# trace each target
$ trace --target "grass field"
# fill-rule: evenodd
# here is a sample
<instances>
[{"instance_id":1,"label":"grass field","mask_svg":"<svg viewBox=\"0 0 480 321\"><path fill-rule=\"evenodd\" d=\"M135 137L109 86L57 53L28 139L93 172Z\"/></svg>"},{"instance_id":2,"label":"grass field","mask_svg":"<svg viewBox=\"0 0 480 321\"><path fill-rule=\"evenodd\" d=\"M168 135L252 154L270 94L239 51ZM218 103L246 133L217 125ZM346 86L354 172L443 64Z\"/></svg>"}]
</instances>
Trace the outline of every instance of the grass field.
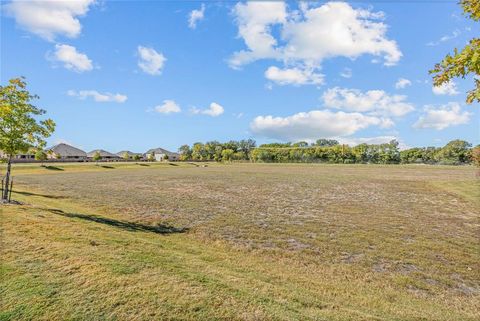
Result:
<instances>
[{"instance_id":1,"label":"grass field","mask_svg":"<svg viewBox=\"0 0 480 321\"><path fill-rule=\"evenodd\" d=\"M0 320L378 320L480 320L480 181L472 167L269 164L110 164L56 164L47 169L36 165L18 165L14 167L15 191L12 197L23 204L1 206L1 257Z\"/></svg>"}]
</instances>

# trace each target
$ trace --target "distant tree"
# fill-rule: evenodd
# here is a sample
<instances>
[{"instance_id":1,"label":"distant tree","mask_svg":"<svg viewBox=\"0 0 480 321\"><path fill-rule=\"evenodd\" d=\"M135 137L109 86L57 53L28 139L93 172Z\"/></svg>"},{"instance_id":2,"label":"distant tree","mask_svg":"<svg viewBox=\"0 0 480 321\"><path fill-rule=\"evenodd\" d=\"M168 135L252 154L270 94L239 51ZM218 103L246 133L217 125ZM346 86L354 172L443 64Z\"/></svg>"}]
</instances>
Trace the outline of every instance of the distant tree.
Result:
<instances>
[{"instance_id":1,"label":"distant tree","mask_svg":"<svg viewBox=\"0 0 480 321\"><path fill-rule=\"evenodd\" d=\"M163 157L164 162L165 161L168 161L169 159L169 157L166 153Z\"/></svg>"},{"instance_id":2,"label":"distant tree","mask_svg":"<svg viewBox=\"0 0 480 321\"><path fill-rule=\"evenodd\" d=\"M151 153L147 155L147 161L154 162L156 160L155 157L154 153Z\"/></svg>"},{"instance_id":3,"label":"distant tree","mask_svg":"<svg viewBox=\"0 0 480 321\"><path fill-rule=\"evenodd\" d=\"M242 140L238 142L239 151L243 153L244 157L243 159L248 160L250 159L250 154L252 150L256 147L256 143L255 140L251 139L247 139L249 140Z\"/></svg>"},{"instance_id":4,"label":"distant tree","mask_svg":"<svg viewBox=\"0 0 480 321\"><path fill-rule=\"evenodd\" d=\"M184 161L186 160L190 160L192 157L192 151L190 147L190 146L185 144L185 145L180 146L180 147L178 150L180 154L181 154L180 159Z\"/></svg>"},{"instance_id":5,"label":"distant tree","mask_svg":"<svg viewBox=\"0 0 480 321\"><path fill-rule=\"evenodd\" d=\"M479 167L480 167L480 145L478 145L472 149L471 152L471 156L470 156L472 160L473 164Z\"/></svg>"},{"instance_id":6,"label":"distant tree","mask_svg":"<svg viewBox=\"0 0 480 321\"><path fill-rule=\"evenodd\" d=\"M194 144L192 148L192 159L195 160L207 160L206 152L203 144L199 142L198 142Z\"/></svg>"},{"instance_id":7,"label":"distant tree","mask_svg":"<svg viewBox=\"0 0 480 321\"><path fill-rule=\"evenodd\" d=\"M32 100L37 99L38 96L30 94L26 87L26 83L22 77L9 80L8 86L0 86L0 149L6 154L7 160L7 166L3 189L2 200L7 201L9 193L9 188L11 173L11 163L13 156L21 152L25 152L29 149L33 147L41 148L45 146L45 142L44 138L49 137L53 132L55 128L55 123L50 119L38 121L36 117L44 114L46 112L31 104Z\"/></svg>"},{"instance_id":8,"label":"distant tree","mask_svg":"<svg viewBox=\"0 0 480 321\"><path fill-rule=\"evenodd\" d=\"M299 141L301 142L297 142L291 145L294 147L308 147L309 144L308 143L304 141Z\"/></svg>"},{"instance_id":9,"label":"distant tree","mask_svg":"<svg viewBox=\"0 0 480 321\"><path fill-rule=\"evenodd\" d=\"M440 86L449 82L454 78L460 77L464 78L470 74L474 75L475 88L468 92L467 95L466 102L470 104L475 101L480 103L480 38L472 38L469 42L460 52L455 47L453 55L447 54L441 62L436 64L434 68L430 70L430 74L433 74L433 82L434 86ZM460 0L459 4L463 7L464 15L477 22L480 20L480 4L479 0Z\"/></svg>"},{"instance_id":10,"label":"distant tree","mask_svg":"<svg viewBox=\"0 0 480 321\"><path fill-rule=\"evenodd\" d=\"M58 153L54 153L55 158L57 159L61 159L61 155Z\"/></svg>"},{"instance_id":11,"label":"distant tree","mask_svg":"<svg viewBox=\"0 0 480 321\"><path fill-rule=\"evenodd\" d=\"M40 161L41 161L41 166L45 165L43 163L47 158L47 154L41 149L37 149L34 155L35 160Z\"/></svg>"},{"instance_id":12,"label":"distant tree","mask_svg":"<svg viewBox=\"0 0 480 321\"><path fill-rule=\"evenodd\" d=\"M453 140L446 144L438 153L438 159L441 163L448 164L457 164L468 163L470 159L469 155L471 144L463 140Z\"/></svg>"},{"instance_id":13,"label":"distant tree","mask_svg":"<svg viewBox=\"0 0 480 321\"><path fill-rule=\"evenodd\" d=\"M321 138L323 139L318 139L315 143L316 146L325 147L329 147L339 145L339 142L337 140L331 139L325 139Z\"/></svg>"},{"instance_id":14,"label":"distant tree","mask_svg":"<svg viewBox=\"0 0 480 321\"><path fill-rule=\"evenodd\" d=\"M143 157L139 154L135 154L133 157L133 159L136 161L138 161Z\"/></svg>"},{"instance_id":15,"label":"distant tree","mask_svg":"<svg viewBox=\"0 0 480 321\"><path fill-rule=\"evenodd\" d=\"M130 160L130 156L128 152L124 152L126 153L123 153L122 158L127 161Z\"/></svg>"},{"instance_id":16,"label":"distant tree","mask_svg":"<svg viewBox=\"0 0 480 321\"><path fill-rule=\"evenodd\" d=\"M98 166L98 161L102 159L102 158L99 151L98 151L96 152L95 152L92 158L96 163Z\"/></svg>"},{"instance_id":17,"label":"distant tree","mask_svg":"<svg viewBox=\"0 0 480 321\"><path fill-rule=\"evenodd\" d=\"M231 161L235 152L231 149L224 149L222 152L222 160L225 161Z\"/></svg>"}]
</instances>

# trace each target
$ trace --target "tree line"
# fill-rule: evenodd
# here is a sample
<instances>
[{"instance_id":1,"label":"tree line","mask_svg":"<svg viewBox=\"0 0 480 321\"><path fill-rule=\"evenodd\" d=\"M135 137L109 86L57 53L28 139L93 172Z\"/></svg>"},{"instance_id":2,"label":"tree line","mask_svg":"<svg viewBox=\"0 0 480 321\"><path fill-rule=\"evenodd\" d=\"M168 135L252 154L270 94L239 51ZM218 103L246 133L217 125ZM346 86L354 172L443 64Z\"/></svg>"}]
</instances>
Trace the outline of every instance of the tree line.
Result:
<instances>
[{"instance_id":1,"label":"tree line","mask_svg":"<svg viewBox=\"0 0 480 321\"><path fill-rule=\"evenodd\" d=\"M462 140L453 140L442 147L417 147L403 150L399 150L399 143L395 140L381 144L360 144L352 147L331 139L320 139L311 145L304 141L292 143L275 143L263 144L256 148L256 141L251 140L231 141L224 143L214 141L203 143L196 143L191 146L187 145L180 146L181 160L206 161L223 161L248 160L253 162L274 163L337 163L352 164L356 163L367 164L436 164L457 165L474 163L480 166L480 145L473 148L469 142Z\"/></svg>"}]
</instances>

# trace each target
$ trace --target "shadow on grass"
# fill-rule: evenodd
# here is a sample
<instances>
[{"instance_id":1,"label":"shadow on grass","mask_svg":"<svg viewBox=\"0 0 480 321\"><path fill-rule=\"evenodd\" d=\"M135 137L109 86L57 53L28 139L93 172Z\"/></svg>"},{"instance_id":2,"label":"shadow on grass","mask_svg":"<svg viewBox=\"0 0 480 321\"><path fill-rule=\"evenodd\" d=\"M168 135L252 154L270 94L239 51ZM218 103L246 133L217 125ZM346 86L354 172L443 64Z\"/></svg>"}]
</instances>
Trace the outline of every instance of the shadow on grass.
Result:
<instances>
[{"instance_id":1,"label":"shadow on grass","mask_svg":"<svg viewBox=\"0 0 480 321\"><path fill-rule=\"evenodd\" d=\"M171 166L180 166L178 164L170 163L168 164Z\"/></svg>"},{"instance_id":2,"label":"shadow on grass","mask_svg":"<svg viewBox=\"0 0 480 321\"><path fill-rule=\"evenodd\" d=\"M63 199L67 198L66 196L54 195L45 194L35 193L23 191L17 191L13 190L12 192L14 193L23 195L28 196L38 196L53 199Z\"/></svg>"},{"instance_id":3,"label":"shadow on grass","mask_svg":"<svg viewBox=\"0 0 480 321\"><path fill-rule=\"evenodd\" d=\"M115 169L115 167L106 165L102 165L101 167L107 169Z\"/></svg>"},{"instance_id":4,"label":"shadow on grass","mask_svg":"<svg viewBox=\"0 0 480 321\"><path fill-rule=\"evenodd\" d=\"M50 170L60 171L64 171L64 169L56 166L47 165L49 166L44 166L45 169Z\"/></svg>"},{"instance_id":5,"label":"shadow on grass","mask_svg":"<svg viewBox=\"0 0 480 321\"><path fill-rule=\"evenodd\" d=\"M77 213L69 213L59 209L43 209L57 215L72 218L77 218L89 221L112 226L118 228L128 231L133 232L141 231L142 232L151 232L159 234L183 233L188 231L188 228L177 228L172 226L160 224L156 226L146 225L138 223L117 220L94 215L83 214Z\"/></svg>"},{"instance_id":6,"label":"shadow on grass","mask_svg":"<svg viewBox=\"0 0 480 321\"><path fill-rule=\"evenodd\" d=\"M137 165L144 166L151 166L148 164L140 163Z\"/></svg>"}]
</instances>

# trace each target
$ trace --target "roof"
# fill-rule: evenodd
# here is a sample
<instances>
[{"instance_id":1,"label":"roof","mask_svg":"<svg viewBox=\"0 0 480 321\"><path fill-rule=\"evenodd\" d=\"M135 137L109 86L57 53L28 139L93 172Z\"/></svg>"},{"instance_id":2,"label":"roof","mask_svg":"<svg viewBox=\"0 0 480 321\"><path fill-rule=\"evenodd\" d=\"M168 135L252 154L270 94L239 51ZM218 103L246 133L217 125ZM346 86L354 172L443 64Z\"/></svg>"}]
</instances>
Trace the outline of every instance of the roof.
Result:
<instances>
[{"instance_id":1,"label":"roof","mask_svg":"<svg viewBox=\"0 0 480 321\"><path fill-rule=\"evenodd\" d=\"M126 150L122 151L121 151L115 154L118 155L116 156L123 157L126 152L129 156L133 156L138 155L142 156L142 153L137 153Z\"/></svg>"},{"instance_id":2,"label":"roof","mask_svg":"<svg viewBox=\"0 0 480 321\"><path fill-rule=\"evenodd\" d=\"M63 143L61 143L46 149L46 151L51 151L63 157L85 157L88 155L82 150L77 148L70 145Z\"/></svg>"},{"instance_id":3,"label":"roof","mask_svg":"<svg viewBox=\"0 0 480 321\"><path fill-rule=\"evenodd\" d=\"M171 152L162 148L156 148L148 150L145 154L161 154L172 155L176 155L176 153Z\"/></svg>"},{"instance_id":4,"label":"roof","mask_svg":"<svg viewBox=\"0 0 480 321\"><path fill-rule=\"evenodd\" d=\"M93 150L86 155L89 157L93 157L97 152L99 153L101 157L108 157L117 158L118 156L118 155L110 153L110 152L100 149L95 149L97 150Z\"/></svg>"}]
</instances>

